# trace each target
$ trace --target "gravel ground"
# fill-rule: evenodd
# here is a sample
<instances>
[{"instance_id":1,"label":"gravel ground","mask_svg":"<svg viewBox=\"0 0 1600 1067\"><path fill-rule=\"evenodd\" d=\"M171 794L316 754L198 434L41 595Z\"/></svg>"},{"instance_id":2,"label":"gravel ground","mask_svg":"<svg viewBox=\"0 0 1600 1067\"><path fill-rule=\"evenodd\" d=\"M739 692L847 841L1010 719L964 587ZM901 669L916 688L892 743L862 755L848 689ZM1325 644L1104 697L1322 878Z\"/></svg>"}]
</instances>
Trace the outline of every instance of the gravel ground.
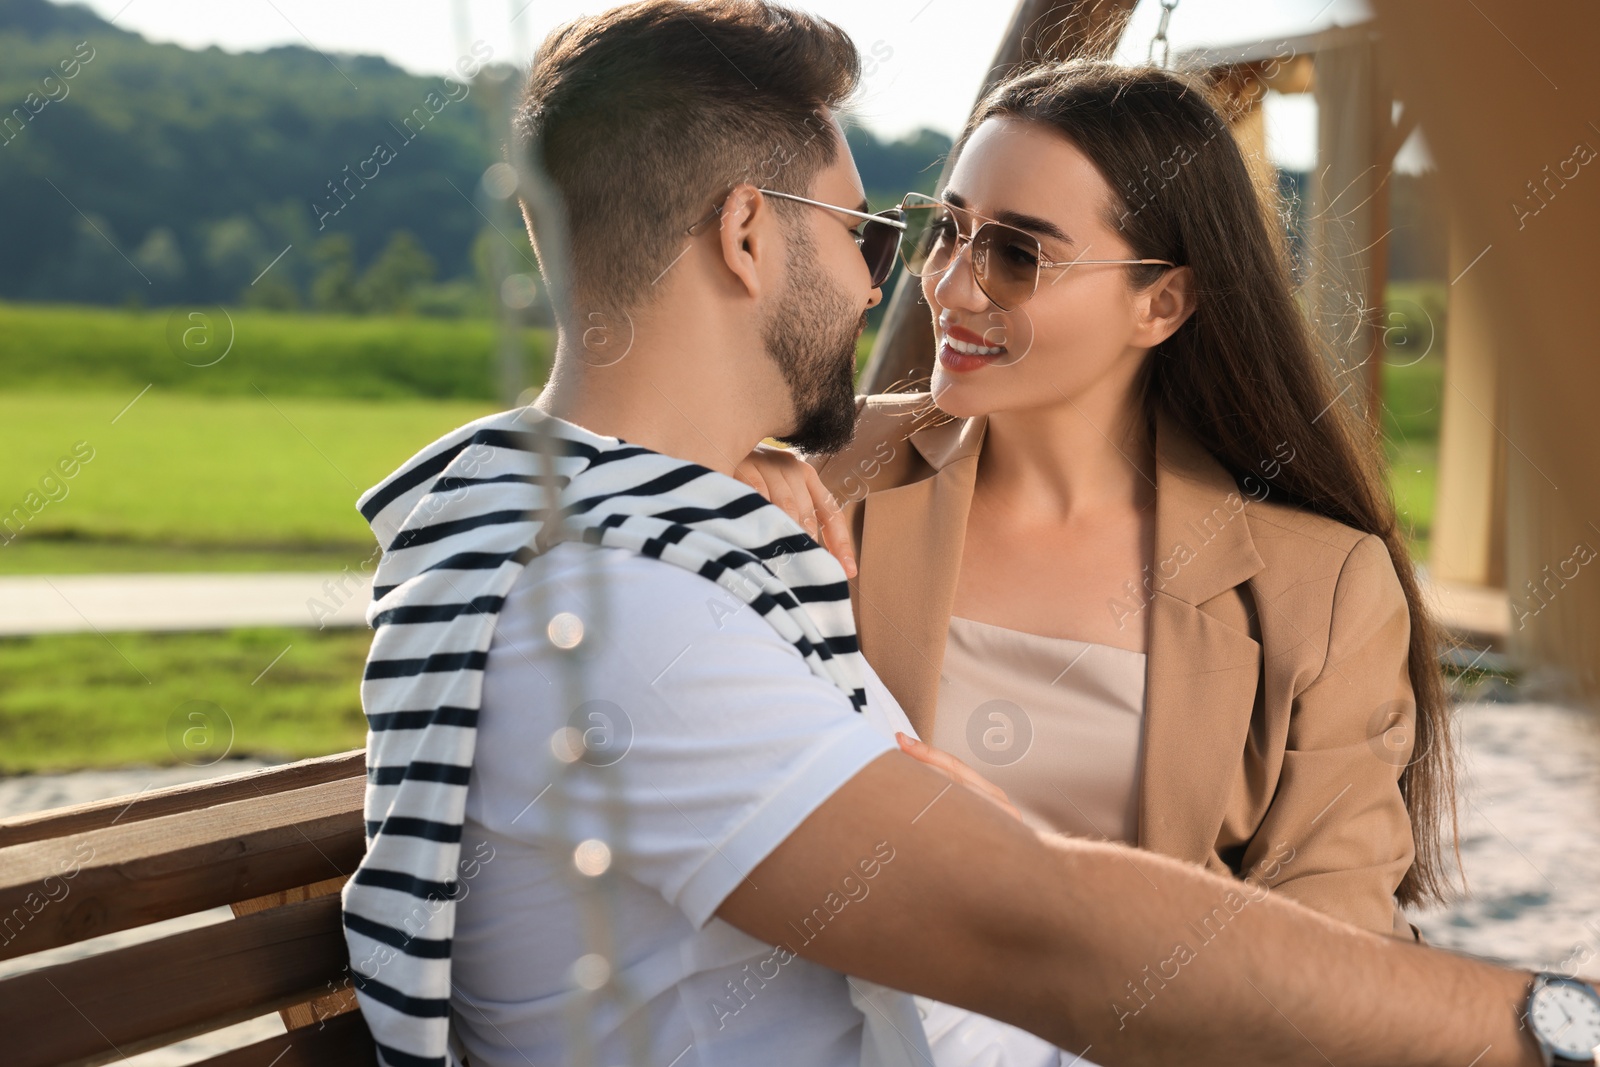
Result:
<instances>
[{"instance_id":1,"label":"gravel ground","mask_svg":"<svg viewBox=\"0 0 1600 1067\"><path fill-rule=\"evenodd\" d=\"M1592 715L1552 705L1483 703L1464 706L1460 718L1464 755L1461 788L1461 850L1469 895L1448 907L1412 917L1432 944L1524 966L1555 970L1576 968L1587 977L1600 976L1600 736Z\"/></svg>"},{"instance_id":2,"label":"gravel ground","mask_svg":"<svg viewBox=\"0 0 1600 1067\"><path fill-rule=\"evenodd\" d=\"M1431 944L1519 965L1600 975L1600 734L1593 717L1572 709L1540 704L1479 703L1464 706L1459 719L1464 760L1461 794L1463 868L1470 894L1450 906L1412 915ZM210 767L81 772L67 775L0 778L0 817L137 792L265 766L257 761L228 760ZM283 1030L275 1015L123 1061L133 1067L177 1067ZM230 918L224 907L194 917L55 950L56 958L66 958ZM0 976L23 969L40 958L0 963Z\"/></svg>"}]
</instances>

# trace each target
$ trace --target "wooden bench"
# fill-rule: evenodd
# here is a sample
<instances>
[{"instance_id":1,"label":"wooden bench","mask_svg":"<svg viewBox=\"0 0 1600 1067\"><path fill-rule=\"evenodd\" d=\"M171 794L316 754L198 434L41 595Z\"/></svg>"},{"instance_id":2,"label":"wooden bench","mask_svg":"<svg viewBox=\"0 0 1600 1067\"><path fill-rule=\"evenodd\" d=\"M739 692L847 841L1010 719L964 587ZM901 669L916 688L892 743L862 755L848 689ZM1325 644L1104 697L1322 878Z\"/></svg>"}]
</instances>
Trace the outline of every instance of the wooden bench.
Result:
<instances>
[{"instance_id":1,"label":"wooden bench","mask_svg":"<svg viewBox=\"0 0 1600 1067\"><path fill-rule=\"evenodd\" d=\"M355 1005L337 892L363 855L364 752L355 751L274 768L0 821L0 960L12 960L225 905L232 906L233 918L68 960L46 958L33 970L0 979L0 1026L9 1067L53 1067L107 1063L278 1011L288 1033L204 1059L206 1067L306 1067L377 1063L372 1039Z\"/></svg>"}]
</instances>

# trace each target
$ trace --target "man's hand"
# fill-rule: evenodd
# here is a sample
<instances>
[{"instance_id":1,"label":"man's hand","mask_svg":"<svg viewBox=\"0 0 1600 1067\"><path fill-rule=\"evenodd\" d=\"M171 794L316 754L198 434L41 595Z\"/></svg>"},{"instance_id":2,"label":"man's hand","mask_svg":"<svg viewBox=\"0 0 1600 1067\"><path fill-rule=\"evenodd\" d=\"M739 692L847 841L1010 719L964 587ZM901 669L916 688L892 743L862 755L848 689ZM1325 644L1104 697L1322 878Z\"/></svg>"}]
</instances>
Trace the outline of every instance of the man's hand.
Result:
<instances>
[{"instance_id":1,"label":"man's hand","mask_svg":"<svg viewBox=\"0 0 1600 1067\"><path fill-rule=\"evenodd\" d=\"M814 468L786 449L759 444L734 470L734 477L750 486L791 517L839 560L849 578L855 577L857 570L848 529L838 503L823 485Z\"/></svg>"}]
</instances>

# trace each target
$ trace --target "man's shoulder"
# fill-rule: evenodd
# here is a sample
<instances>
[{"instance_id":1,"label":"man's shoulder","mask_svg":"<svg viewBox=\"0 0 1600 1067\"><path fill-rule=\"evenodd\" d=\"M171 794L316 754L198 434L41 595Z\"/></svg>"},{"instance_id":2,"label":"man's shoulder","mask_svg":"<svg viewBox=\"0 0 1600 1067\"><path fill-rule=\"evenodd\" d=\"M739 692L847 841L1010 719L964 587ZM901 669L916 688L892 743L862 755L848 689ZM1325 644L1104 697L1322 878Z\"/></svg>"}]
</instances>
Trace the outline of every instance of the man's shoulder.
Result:
<instances>
[{"instance_id":1,"label":"man's shoulder","mask_svg":"<svg viewBox=\"0 0 1600 1067\"><path fill-rule=\"evenodd\" d=\"M699 573L626 547L599 545L576 541L564 541L530 559L518 584L543 583L569 584L589 580L601 582L617 596L634 603L664 594L715 592L735 601L733 594Z\"/></svg>"},{"instance_id":2,"label":"man's shoulder","mask_svg":"<svg viewBox=\"0 0 1600 1067\"><path fill-rule=\"evenodd\" d=\"M686 643L721 634L751 635L792 648L758 613L732 591L697 572L628 548L564 541L529 561L502 611L521 612L540 610L551 617L564 611L576 615L596 636L602 627L611 639L602 643L616 652L638 647L642 642L671 641Z\"/></svg>"}]
</instances>

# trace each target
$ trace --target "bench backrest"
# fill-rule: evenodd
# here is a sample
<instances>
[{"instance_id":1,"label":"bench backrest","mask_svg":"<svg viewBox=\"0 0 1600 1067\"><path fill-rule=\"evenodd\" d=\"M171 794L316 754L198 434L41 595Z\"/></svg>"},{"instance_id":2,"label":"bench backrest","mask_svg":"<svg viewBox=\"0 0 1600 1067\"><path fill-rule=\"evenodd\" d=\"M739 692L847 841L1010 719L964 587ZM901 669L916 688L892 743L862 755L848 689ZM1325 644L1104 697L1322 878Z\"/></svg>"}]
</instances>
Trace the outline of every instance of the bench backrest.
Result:
<instances>
[{"instance_id":1,"label":"bench backrest","mask_svg":"<svg viewBox=\"0 0 1600 1067\"><path fill-rule=\"evenodd\" d=\"M232 906L233 919L89 954L52 953L35 969L0 980L0 1032L7 1033L5 1061L18 1067L102 1064L278 1011L288 1033L202 1061L207 1067L377 1064L371 1037L354 1003L337 893L364 853L362 814L364 752L356 751L260 771L0 821L0 960L11 960L224 905Z\"/></svg>"}]
</instances>

